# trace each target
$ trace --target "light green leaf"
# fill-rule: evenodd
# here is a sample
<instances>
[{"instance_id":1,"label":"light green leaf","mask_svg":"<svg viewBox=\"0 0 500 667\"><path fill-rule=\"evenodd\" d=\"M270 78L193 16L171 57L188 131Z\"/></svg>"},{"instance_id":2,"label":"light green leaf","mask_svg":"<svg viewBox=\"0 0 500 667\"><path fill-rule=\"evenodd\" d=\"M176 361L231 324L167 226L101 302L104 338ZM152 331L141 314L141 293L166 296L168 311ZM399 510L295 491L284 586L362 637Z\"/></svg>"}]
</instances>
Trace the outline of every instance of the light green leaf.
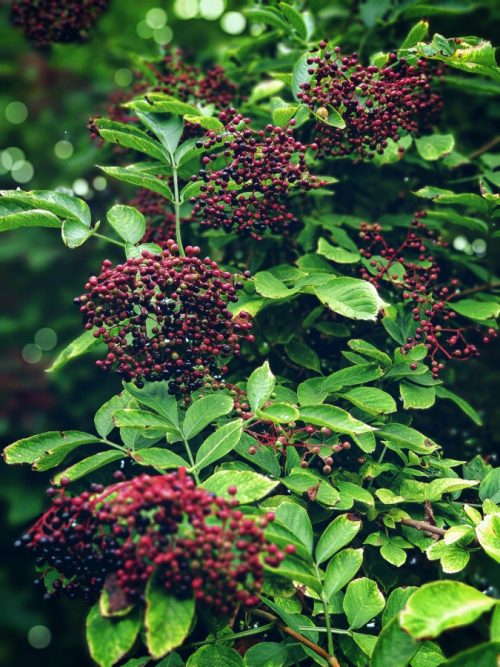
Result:
<instances>
[{"instance_id":1,"label":"light green leaf","mask_svg":"<svg viewBox=\"0 0 500 667\"><path fill-rule=\"evenodd\" d=\"M240 503L245 504L259 500L270 493L279 483L260 474L248 471L227 470L216 472L216 473L203 482L202 487L218 496L228 499L234 497L226 491L230 486L235 486L237 490L236 497Z\"/></svg>"},{"instance_id":2,"label":"light green leaf","mask_svg":"<svg viewBox=\"0 0 500 667\"><path fill-rule=\"evenodd\" d=\"M462 205L475 210L483 214L487 214L489 209L488 204L484 198L479 195L472 193L454 193L453 191L432 186L428 186L418 189L414 194L419 197L429 199L436 203L446 205Z\"/></svg>"},{"instance_id":3,"label":"light green leaf","mask_svg":"<svg viewBox=\"0 0 500 667\"><path fill-rule=\"evenodd\" d=\"M94 419L95 428L101 437L106 438L115 426L113 419L113 414L118 410L126 407L129 401L129 396L123 394L119 394L114 396L100 407L96 413Z\"/></svg>"},{"instance_id":4,"label":"light green leaf","mask_svg":"<svg viewBox=\"0 0 500 667\"><path fill-rule=\"evenodd\" d=\"M157 382L153 383L148 383L141 389L130 383L125 384L126 391L138 401L157 412L168 421L173 428L178 429L179 425L177 405L177 401L173 396L169 394L167 383L162 383Z\"/></svg>"},{"instance_id":5,"label":"light green leaf","mask_svg":"<svg viewBox=\"0 0 500 667\"><path fill-rule=\"evenodd\" d=\"M300 404L304 406L318 405L326 399L328 393L322 389L323 377L315 377L304 381L297 387L297 394Z\"/></svg>"},{"instance_id":6,"label":"light green leaf","mask_svg":"<svg viewBox=\"0 0 500 667\"><path fill-rule=\"evenodd\" d=\"M143 214L134 207L122 205L115 205L107 212L107 220L120 237L125 241L132 244L138 243L144 236L146 229L146 222Z\"/></svg>"},{"instance_id":7,"label":"light green leaf","mask_svg":"<svg viewBox=\"0 0 500 667\"><path fill-rule=\"evenodd\" d=\"M388 414L396 411L397 407L395 402L391 395L384 391L373 387L356 387L342 394L342 398L347 400L357 407L371 415Z\"/></svg>"},{"instance_id":8,"label":"light green leaf","mask_svg":"<svg viewBox=\"0 0 500 667\"><path fill-rule=\"evenodd\" d=\"M204 129L209 130L216 131L220 131L224 130L224 126L222 122L215 117L200 115L196 115L186 114L184 117L185 121L192 124L198 125Z\"/></svg>"},{"instance_id":9,"label":"light green leaf","mask_svg":"<svg viewBox=\"0 0 500 667\"><path fill-rule=\"evenodd\" d=\"M108 167L98 166L104 173L121 181L134 185L138 187L147 189L160 194L170 201L173 201L174 197L170 188L164 181L157 177L143 173L131 168L113 167Z\"/></svg>"},{"instance_id":10,"label":"light green leaf","mask_svg":"<svg viewBox=\"0 0 500 667\"><path fill-rule=\"evenodd\" d=\"M252 646L245 653L244 661L246 667L284 667L288 659L288 650L284 645L273 642L261 642Z\"/></svg>"},{"instance_id":11,"label":"light green leaf","mask_svg":"<svg viewBox=\"0 0 500 667\"><path fill-rule=\"evenodd\" d=\"M316 547L316 559L319 564L330 558L334 554L353 540L362 527L362 521L352 519L347 515L340 515L330 523L321 536Z\"/></svg>"},{"instance_id":12,"label":"light green leaf","mask_svg":"<svg viewBox=\"0 0 500 667\"><path fill-rule=\"evenodd\" d=\"M316 295L321 302L334 312L351 319L362 320L375 320L378 313L383 304L374 286L367 281L347 277L345 278L335 278L325 284L315 288L314 289Z\"/></svg>"},{"instance_id":13,"label":"light green leaf","mask_svg":"<svg viewBox=\"0 0 500 667\"><path fill-rule=\"evenodd\" d=\"M399 386L400 388L400 393L403 400L403 405L404 409L428 409L434 405L436 396L436 391L435 387L429 387L417 385L411 382L401 382Z\"/></svg>"},{"instance_id":14,"label":"light green leaf","mask_svg":"<svg viewBox=\"0 0 500 667\"><path fill-rule=\"evenodd\" d=\"M330 405L320 405L318 406L303 406L300 410L300 418L305 423L329 428L333 431L350 435L363 433L373 431L374 428L356 419L343 409Z\"/></svg>"},{"instance_id":15,"label":"light green leaf","mask_svg":"<svg viewBox=\"0 0 500 667\"><path fill-rule=\"evenodd\" d=\"M283 484L292 491L300 496L305 494L309 500L315 500L323 505L327 507L333 507L339 502L339 492L327 481L322 479L320 475L316 475L311 471L298 468L293 470L290 475L282 480Z\"/></svg>"},{"instance_id":16,"label":"light green leaf","mask_svg":"<svg viewBox=\"0 0 500 667\"><path fill-rule=\"evenodd\" d=\"M182 428L185 437L188 439L192 438L217 419L229 413L233 407L233 400L228 396L221 394L213 394L194 400L192 404L188 409L186 413Z\"/></svg>"},{"instance_id":17,"label":"light green leaf","mask_svg":"<svg viewBox=\"0 0 500 667\"><path fill-rule=\"evenodd\" d=\"M443 580L425 584L412 594L401 614L401 626L415 639L425 639L437 637L445 630L466 625L473 622L483 614L495 605L495 600L487 596L471 586L458 581L451 581Z\"/></svg>"},{"instance_id":18,"label":"light green leaf","mask_svg":"<svg viewBox=\"0 0 500 667\"><path fill-rule=\"evenodd\" d=\"M50 227L57 228L61 227L61 222L58 217L48 211L33 209L34 210L21 211L0 217L0 232L11 230L24 227Z\"/></svg>"},{"instance_id":19,"label":"light green leaf","mask_svg":"<svg viewBox=\"0 0 500 667\"><path fill-rule=\"evenodd\" d=\"M376 642L372 656L371 667L407 667L412 657L416 654L420 647L420 643L415 640L400 627L399 618L396 616L383 628Z\"/></svg>"},{"instance_id":20,"label":"light green leaf","mask_svg":"<svg viewBox=\"0 0 500 667\"><path fill-rule=\"evenodd\" d=\"M60 485L61 479L65 478L74 481L108 464L119 460L125 457L125 453L114 449L95 454L84 459L76 463L55 476L52 481L54 485Z\"/></svg>"},{"instance_id":21,"label":"light green leaf","mask_svg":"<svg viewBox=\"0 0 500 667\"><path fill-rule=\"evenodd\" d=\"M436 450L439 446L424 435L412 428L400 423L391 423L386 425L376 433L382 439L387 440L417 453L428 454Z\"/></svg>"},{"instance_id":22,"label":"light green leaf","mask_svg":"<svg viewBox=\"0 0 500 667\"><path fill-rule=\"evenodd\" d=\"M244 667L245 663L237 651L222 644L212 644L203 646L189 657L185 667Z\"/></svg>"},{"instance_id":23,"label":"light green leaf","mask_svg":"<svg viewBox=\"0 0 500 667\"><path fill-rule=\"evenodd\" d=\"M447 135L434 134L415 138L415 142L418 152L423 159L430 161L434 161L450 153L453 149L455 142L453 135L449 134Z\"/></svg>"},{"instance_id":24,"label":"light green leaf","mask_svg":"<svg viewBox=\"0 0 500 667\"><path fill-rule=\"evenodd\" d=\"M91 216L90 209L87 203L81 199L77 197L63 193L47 190L36 190L27 192L20 190L12 190L8 191L2 190L0 194L1 195L0 204L8 202L18 203L24 206L28 206L32 209L39 209L64 219L72 218L79 221L89 229L91 225ZM58 225L42 225L45 226L60 226L60 222Z\"/></svg>"},{"instance_id":25,"label":"light green leaf","mask_svg":"<svg viewBox=\"0 0 500 667\"><path fill-rule=\"evenodd\" d=\"M246 391L250 406L253 411L263 406L270 398L275 386L275 378L270 369L268 361L266 361L262 366L254 370L248 379Z\"/></svg>"},{"instance_id":26,"label":"light green leaf","mask_svg":"<svg viewBox=\"0 0 500 667\"><path fill-rule=\"evenodd\" d=\"M297 105L285 105L278 107L274 108L272 112L272 119L274 124L282 127L288 124L290 120L294 117L300 107Z\"/></svg>"},{"instance_id":27,"label":"light green leaf","mask_svg":"<svg viewBox=\"0 0 500 667\"><path fill-rule=\"evenodd\" d=\"M195 604L193 599L179 599L168 593L158 580L158 576L154 576L149 579L145 592L146 610L145 615L146 641L149 651L153 658L158 659L182 644L189 632L195 611Z\"/></svg>"},{"instance_id":28,"label":"light green leaf","mask_svg":"<svg viewBox=\"0 0 500 667\"><path fill-rule=\"evenodd\" d=\"M199 111L197 107L178 100L173 97L161 92L148 92L147 98L142 97L134 99L124 105L125 107L134 109L146 113L150 112L157 113L168 113L182 116L186 114L198 115Z\"/></svg>"},{"instance_id":29,"label":"light green leaf","mask_svg":"<svg viewBox=\"0 0 500 667\"><path fill-rule=\"evenodd\" d=\"M390 542L385 543L387 544L382 545L380 550L380 554L385 560L389 562L396 567L400 567L406 562L407 556L406 552L401 548Z\"/></svg>"},{"instance_id":30,"label":"light green leaf","mask_svg":"<svg viewBox=\"0 0 500 667\"><path fill-rule=\"evenodd\" d=\"M159 469L175 469L181 467L189 468L189 463L177 454L169 450L156 447L150 447L146 448L143 448L132 454L134 460L141 465L153 467Z\"/></svg>"},{"instance_id":31,"label":"light green leaf","mask_svg":"<svg viewBox=\"0 0 500 667\"><path fill-rule=\"evenodd\" d=\"M352 581L348 584L345 596L343 602L343 607L351 629L357 629L362 627L381 612L385 605L385 600L376 583L372 580L364 577Z\"/></svg>"},{"instance_id":32,"label":"light green leaf","mask_svg":"<svg viewBox=\"0 0 500 667\"><path fill-rule=\"evenodd\" d=\"M63 221L61 229L61 236L64 244L71 249L77 248L87 241L92 236L93 232L91 229L79 221L72 218Z\"/></svg>"},{"instance_id":33,"label":"light green leaf","mask_svg":"<svg viewBox=\"0 0 500 667\"><path fill-rule=\"evenodd\" d=\"M413 26L410 30L402 43L400 48L403 49L411 48L424 39L428 32L429 27L429 23L425 20L421 20Z\"/></svg>"},{"instance_id":34,"label":"light green leaf","mask_svg":"<svg viewBox=\"0 0 500 667\"><path fill-rule=\"evenodd\" d=\"M363 558L363 549L357 549L347 548L335 554L328 564L325 575L324 584L324 591L328 598L343 588L356 575L362 564Z\"/></svg>"},{"instance_id":35,"label":"light green leaf","mask_svg":"<svg viewBox=\"0 0 500 667\"><path fill-rule=\"evenodd\" d=\"M344 264L351 264L360 261L360 256L358 252L354 252L341 247L335 247L322 238L319 238L317 253L334 262Z\"/></svg>"},{"instance_id":36,"label":"light green leaf","mask_svg":"<svg viewBox=\"0 0 500 667\"><path fill-rule=\"evenodd\" d=\"M46 372L50 373L58 371L70 361L88 352L97 347L101 344L101 340L93 335L93 331L86 331L79 336L65 347L58 355Z\"/></svg>"},{"instance_id":37,"label":"light green leaf","mask_svg":"<svg viewBox=\"0 0 500 667\"><path fill-rule=\"evenodd\" d=\"M159 430L171 433L176 433L176 431L169 422L159 415L152 412L138 409L130 409L126 408L117 410L114 414L113 419L114 424L119 428L126 428L139 429L146 432L149 430Z\"/></svg>"},{"instance_id":38,"label":"light green leaf","mask_svg":"<svg viewBox=\"0 0 500 667\"><path fill-rule=\"evenodd\" d=\"M310 553L312 551L313 541L313 531L311 522L307 510L296 503L290 502L282 502L275 511L276 519L292 532L302 543Z\"/></svg>"},{"instance_id":39,"label":"light green leaf","mask_svg":"<svg viewBox=\"0 0 500 667\"><path fill-rule=\"evenodd\" d=\"M481 546L488 555L497 562L500 563L500 514L487 514L476 528L476 536Z\"/></svg>"},{"instance_id":40,"label":"light green leaf","mask_svg":"<svg viewBox=\"0 0 500 667\"><path fill-rule=\"evenodd\" d=\"M484 320L497 317L500 313L500 304L492 301L480 301L472 299L464 299L457 302L449 302L448 305L452 310L468 318L475 320Z\"/></svg>"},{"instance_id":41,"label":"light green leaf","mask_svg":"<svg viewBox=\"0 0 500 667\"><path fill-rule=\"evenodd\" d=\"M214 462L220 459L235 448L241 438L242 432L242 419L237 419L220 427L205 440L200 447L196 455L196 462L195 469L199 471Z\"/></svg>"},{"instance_id":42,"label":"light green leaf","mask_svg":"<svg viewBox=\"0 0 500 667\"><path fill-rule=\"evenodd\" d=\"M257 410L256 415L260 418L268 420L278 424L283 423L289 423L297 420L300 416L299 410L292 405L282 402L275 403L261 410Z\"/></svg>"},{"instance_id":43,"label":"light green leaf","mask_svg":"<svg viewBox=\"0 0 500 667\"><path fill-rule=\"evenodd\" d=\"M275 79L271 79L262 81L255 85L252 90L248 102L250 105L266 98L271 97L280 91L284 86L284 82Z\"/></svg>"},{"instance_id":44,"label":"light green leaf","mask_svg":"<svg viewBox=\"0 0 500 667\"><path fill-rule=\"evenodd\" d=\"M285 283L277 278L269 271L262 271L256 273L254 277L254 283L257 293L269 299L280 299L292 296L299 291L299 288L290 288L286 287Z\"/></svg>"},{"instance_id":45,"label":"light green leaf","mask_svg":"<svg viewBox=\"0 0 500 667\"><path fill-rule=\"evenodd\" d=\"M7 464L22 464L24 463L33 464L37 459L62 446L68 446L75 447L91 443L99 442L99 439L93 435L78 431L53 431L28 437L17 441L7 446L3 451L3 455L4 459Z\"/></svg>"},{"instance_id":46,"label":"light green leaf","mask_svg":"<svg viewBox=\"0 0 500 667\"><path fill-rule=\"evenodd\" d=\"M114 618L105 618L101 616L98 603L89 612L86 623L86 637L91 657L101 667L111 667L119 661L133 646L138 635L141 623L138 611L124 617Z\"/></svg>"}]
</instances>

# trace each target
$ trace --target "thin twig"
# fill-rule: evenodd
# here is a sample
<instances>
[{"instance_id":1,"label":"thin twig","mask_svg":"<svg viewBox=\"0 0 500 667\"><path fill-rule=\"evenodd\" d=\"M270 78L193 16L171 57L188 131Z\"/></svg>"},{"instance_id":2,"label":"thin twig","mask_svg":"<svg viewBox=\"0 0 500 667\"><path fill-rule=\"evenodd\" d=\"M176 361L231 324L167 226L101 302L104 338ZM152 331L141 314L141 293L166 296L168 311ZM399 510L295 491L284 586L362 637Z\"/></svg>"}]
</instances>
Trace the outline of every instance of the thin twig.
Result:
<instances>
[{"instance_id":1,"label":"thin twig","mask_svg":"<svg viewBox=\"0 0 500 667\"><path fill-rule=\"evenodd\" d=\"M399 521L403 524L416 529L422 531L443 537L445 536L447 531L432 524L426 521L420 520L410 519L406 519L404 518Z\"/></svg>"},{"instance_id":2,"label":"thin twig","mask_svg":"<svg viewBox=\"0 0 500 667\"><path fill-rule=\"evenodd\" d=\"M330 667L340 667L340 665L335 657L330 655L327 651L291 628L282 622L279 618L268 612L256 609L252 609L250 613L263 619L274 622L284 633L292 637L309 648L326 661Z\"/></svg>"},{"instance_id":3,"label":"thin twig","mask_svg":"<svg viewBox=\"0 0 500 667\"><path fill-rule=\"evenodd\" d=\"M500 282L495 282L491 283L486 283L482 285L464 290L455 292L448 298L464 297L463 296L485 291L494 290L492 289L500 288Z\"/></svg>"},{"instance_id":4,"label":"thin twig","mask_svg":"<svg viewBox=\"0 0 500 667\"><path fill-rule=\"evenodd\" d=\"M500 135L496 135L495 137L481 147L469 154L468 157L471 160L476 158L495 147L500 141Z\"/></svg>"}]
</instances>

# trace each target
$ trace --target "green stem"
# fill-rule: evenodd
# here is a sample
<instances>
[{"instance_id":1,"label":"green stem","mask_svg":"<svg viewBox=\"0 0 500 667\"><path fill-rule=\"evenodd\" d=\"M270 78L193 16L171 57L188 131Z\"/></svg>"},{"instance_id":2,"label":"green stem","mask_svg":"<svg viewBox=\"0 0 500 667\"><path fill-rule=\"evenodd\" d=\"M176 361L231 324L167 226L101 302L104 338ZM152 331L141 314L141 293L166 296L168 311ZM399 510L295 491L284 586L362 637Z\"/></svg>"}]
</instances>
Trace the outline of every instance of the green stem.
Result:
<instances>
[{"instance_id":1,"label":"green stem","mask_svg":"<svg viewBox=\"0 0 500 667\"><path fill-rule=\"evenodd\" d=\"M176 240L177 244L179 247L179 252L180 256L185 256L185 253L182 241L181 231L180 210L180 205L181 205L179 192L178 171L178 166L172 160L173 187L174 186L174 203L175 218Z\"/></svg>"},{"instance_id":2,"label":"green stem","mask_svg":"<svg viewBox=\"0 0 500 667\"><path fill-rule=\"evenodd\" d=\"M266 632L271 629L275 627L275 623L270 623L258 627L232 634L232 635L219 638L208 639L204 641L200 642L193 643L184 645L176 650L180 650L197 647L209 644L220 642L226 640L233 640L239 638L260 634Z\"/></svg>"},{"instance_id":3,"label":"green stem","mask_svg":"<svg viewBox=\"0 0 500 667\"><path fill-rule=\"evenodd\" d=\"M100 234L96 232L93 232L93 236L101 239L106 241L107 242L121 247L124 248L126 247L124 243L118 241L104 235Z\"/></svg>"},{"instance_id":4,"label":"green stem","mask_svg":"<svg viewBox=\"0 0 500 667\"><path fill-rule=\"evenodd\" d=\"M329 610L329 602L328 598L322 589L321 596L321 600L324 612L325 623L327 634L327 640L328 652L330 656L335 657L334 649L333 640L331 621ZM318 580L321 581L321 573L318 566L315 564L316 573Z\"/></svg>"},{"instance_id":5,"label":"green stem","mask_svg":"<svg viewBox=\"0 0 500 667\"><path fill-rule=\"evenodd\" d=\"M182 437L182 439L189 461L191 465L191 472L192 472L197 484L201 483L200 482L199 476L195 468L195 461L190 447L188 441L185 437Z\"/></svg>"}]
</instances>

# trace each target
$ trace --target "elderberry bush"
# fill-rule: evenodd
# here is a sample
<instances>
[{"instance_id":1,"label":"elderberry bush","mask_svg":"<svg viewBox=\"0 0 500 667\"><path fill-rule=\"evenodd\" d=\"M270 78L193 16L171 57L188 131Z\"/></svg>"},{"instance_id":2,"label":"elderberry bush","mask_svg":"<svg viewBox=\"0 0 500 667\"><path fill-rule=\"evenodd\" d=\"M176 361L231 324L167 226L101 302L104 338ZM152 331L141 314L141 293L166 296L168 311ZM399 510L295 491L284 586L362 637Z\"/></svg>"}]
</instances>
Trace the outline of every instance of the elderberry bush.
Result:
<instances>
[{"instance_id":1,"label":"elderberry bush","mask_svg":"<svg viewBox=\"0 0 500 667\"><path fill-rule=\"evenodd\" d=\"M196 28L198 19L175 21L181 2L165 15L149 9L137 33L157 35L155 54L112 52L129 75L118 92L110 78L88 115L91 138L82 122L83 155L98 156L100 175L93 198L38 178L36 187L0 191L0 229L16 238L36 226L51 240L60 233L64 251L75 255L75 275L58 277L70 286L76 309L62 306L75 338L54 353L48 375L63 394L78 384L78 365L92 378L91 391L75 388L80 400L73 430L53 423L48 431L14 440L3 449L6 465L31 465L31 474L51 475L47 498L19 533L16 552L33 560L39 599L84 610L88 658L101 667L174 667L326 665L330 667L450 667L473 664L495 667L499 653L500 480L493 441L496 431L486 395L496 345L500 295L495 263L500 201L493 121L500 74L493 44L485 37L459 36L481 31L479 13L464 3L333 2L268 1L242 4L243 35L225 36L216 49L184 37L182 25ZM56 14L55 3L13 4L40 15L28 35L40 45L84 38L98 17L83 3L71 14ZM106 20L121 19L119 3L110 3ZM21 302L31 301L32 290L24 289ZM175 39L159 46L170 28ZM230 26L233 7L220 24Z\"/></svg>"}]
</instances>

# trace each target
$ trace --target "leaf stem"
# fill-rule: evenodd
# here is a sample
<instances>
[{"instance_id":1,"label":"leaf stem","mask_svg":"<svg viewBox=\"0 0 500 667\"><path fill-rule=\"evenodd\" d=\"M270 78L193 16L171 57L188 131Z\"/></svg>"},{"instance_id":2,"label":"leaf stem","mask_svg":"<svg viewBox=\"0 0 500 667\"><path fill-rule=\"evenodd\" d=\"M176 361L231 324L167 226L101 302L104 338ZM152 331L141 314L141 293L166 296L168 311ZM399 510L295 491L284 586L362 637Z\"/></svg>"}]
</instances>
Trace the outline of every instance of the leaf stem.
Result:
<instances>
[{"instance_id":1,"label":"leaf stem","mask_svg":"<svg viewBox=\"0 0 500 667\"><path fill-rule=\"evenodd\" d=\"M120 242L109 237L98 233L93 231L92 236L99 238L106 241L106 242L125 248L125 243Z\"/></svg>"},{"instance_id":2,"label":"leaf stem","mask_svg":"<svg viewBox=\"0 0 500 667\"><path fill-rule=\"evenodd\" d=\"M182 241L181 231L180 210L180 206L181 204L179 192L178 171L178 165L172 160L172 169L174 193L174 203L175 219L176 241L179 248L179 252L180 256L185 256L185 253Z\"/></svg>"},{"instance_id":3,"label":"leaf stem","mask_svg":"<svg viewBox=\"0 0 500 667\"><path fill-rule=\"evenodd\" d=\"M194 458L190 447L187 439L182 435L182 439L188 458L191 465L191 469L190 472L192 472L197 484L201 482L198 474L196 470L196 466Z\"/></svg>"},{"instance_id":4,"label":"leaf stem","mask_svg":"<svg viewBox=\"0 0 500 667\"><path fill-rule=\"evenodd\" d=\"M275 623L268 623L268 624L246 630L224 637L207 639L204 641L187 644L177 648L176 650L181 650L198 647L223 641L232 640L263 633L275 627Z\"/></svg>"}]
</instances>

